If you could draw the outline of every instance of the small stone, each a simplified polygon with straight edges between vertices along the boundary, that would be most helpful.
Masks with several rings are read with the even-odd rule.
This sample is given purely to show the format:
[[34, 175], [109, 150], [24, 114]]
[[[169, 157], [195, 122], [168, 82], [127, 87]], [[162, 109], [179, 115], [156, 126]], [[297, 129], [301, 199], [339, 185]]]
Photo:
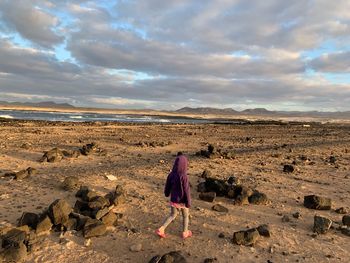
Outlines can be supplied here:
[[209, 192], [207, 193], [200, 193], [199, 198], [204, 201], [209, 202], [213, 202], [215, 200], [216, 194], [215, 192]]
[[299, 219], [301, 216], [300, 212], [295, 212], [295, 214], [294, 212], [292, 216], [295, 217], [293, 218]]
[[229, 209], [219, 204], [217, 204], [213, 206], [212, 209], [213, 210], [218, 212], [227, 213], [228, 213], [229, 210], [227, 210]]
[[203, 263], [214, 263], [216, 260], [216, 258], [206, 258]]
[[315, 233], [321, 234], [325, 234], [330, 228], [332, 224], [332, 221], [329, 219], [328, 218], [316, 215], [314, 217], [314, 225], [313, 229]]
[[217, 236], [220, 238], [225, 238], [225, 234], [223, 233], [221, 233]]
[[294, 172], [294, 166], [289, 164], [285, 164], [287, 165], [284, 165], [283, 170], [283, 172], [287, 173], [291, 173]]
[[140, 252], [142, 249], [142, 244], [138, 243], [139, 244], [135, 244], [130, 247], [129, 250], [133, 252]]

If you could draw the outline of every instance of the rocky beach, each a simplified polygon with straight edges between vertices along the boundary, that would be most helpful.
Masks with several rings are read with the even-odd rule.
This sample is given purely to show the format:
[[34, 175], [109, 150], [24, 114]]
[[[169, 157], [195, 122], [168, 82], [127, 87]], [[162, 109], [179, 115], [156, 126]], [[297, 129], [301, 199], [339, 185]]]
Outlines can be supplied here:
[[[349, 262], [350, 254], [350, 166], [350, 124], [290, 123], [274, 123], [254, 122], [242, 124], [143, 124], [101, 122], [65, 122], [0, 120], [0, 261], [9, 262], [107, 262], [191, 262]], [[189, 159], [189, 175], [193, 202], [190, 211], [190, 227], [194, 236], [182, 241], [180, 216], [167, 230], [167, 238], [161, 239], [154, 234], [169, 212], [169, 204], [163, 193], [165, 181], [178, 151], [182, 151]]]

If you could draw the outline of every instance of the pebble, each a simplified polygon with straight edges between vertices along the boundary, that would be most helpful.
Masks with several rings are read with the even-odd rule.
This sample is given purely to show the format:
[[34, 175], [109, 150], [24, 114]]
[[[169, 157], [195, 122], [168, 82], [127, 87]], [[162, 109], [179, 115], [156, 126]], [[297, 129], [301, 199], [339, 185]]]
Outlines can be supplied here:
[[142, 249], [142, 244], [139, 243], [137, 244], [132, 245], [129, 249], [131, 250], [129, 251], [136, 252], [140, 252]]

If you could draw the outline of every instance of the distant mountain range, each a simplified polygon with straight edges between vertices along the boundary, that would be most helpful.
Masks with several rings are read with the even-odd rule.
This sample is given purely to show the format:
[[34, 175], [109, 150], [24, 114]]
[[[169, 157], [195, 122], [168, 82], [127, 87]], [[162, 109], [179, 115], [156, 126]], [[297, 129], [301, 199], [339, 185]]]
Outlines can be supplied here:
[[255, 116], [288, 117], [311, 117], [334, 118], [339, 119], [343, 118], [346, 119], [350, 119], [350, 111], [338, 112], [330, 112], [308, 111], [270, 111], [264, 108], [246, 109], [242, 111], [237, 111], [231, 108], [220, 109], [216, 108], [204, 107], [197, 108], [185, 107], [174, 111], [178, 113], [199, 114], [225, 115], [240, 115]]
[[[208, 107], [202, 107], [194, 108], [188, 107], [184, 107], [174, 111], [167, 111], [170, 113], [176, 113], [198, 115], [219, 115], [227, 117], [232, 116], [249, 116], [276, 117], [304, 117], [321, 118], [344, 119], [350, 119], [350, 111], [338, 112], [331, 112], [309, 111], [271, 111], [264, 108], [259, 108], [247, 109], [240, 111], [235, 110], [231, 108], [224, 108], [224, 109]], [[35, 107], [42, 108], [81, 109], [86, 109], [93, 110], [93, 108], [78, 108], [70, 104], [66, 103], [57, 103], [52, 101], [32, 102], [12, 102], [0, 101], [0, 106], [18, 106]]]
[[12, 102], [0, 101], [0, 105], [7, 106], [22, 106], [37, 107], [56, 108], [76, 108], [72, 105], [67, 103], [57, 103], [52, 101], [34, 102]]

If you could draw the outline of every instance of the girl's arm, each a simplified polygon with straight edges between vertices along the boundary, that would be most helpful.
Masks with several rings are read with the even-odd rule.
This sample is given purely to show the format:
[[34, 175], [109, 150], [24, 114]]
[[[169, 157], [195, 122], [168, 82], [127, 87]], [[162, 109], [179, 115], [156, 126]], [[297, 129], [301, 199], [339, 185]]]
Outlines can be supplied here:
[[170, 195], [171, 191], [171, 183], [170, 181], [171, 173], [170, 173], [167, 178], [165, 186], [164, 191], [165, 196], [168, 197]]

